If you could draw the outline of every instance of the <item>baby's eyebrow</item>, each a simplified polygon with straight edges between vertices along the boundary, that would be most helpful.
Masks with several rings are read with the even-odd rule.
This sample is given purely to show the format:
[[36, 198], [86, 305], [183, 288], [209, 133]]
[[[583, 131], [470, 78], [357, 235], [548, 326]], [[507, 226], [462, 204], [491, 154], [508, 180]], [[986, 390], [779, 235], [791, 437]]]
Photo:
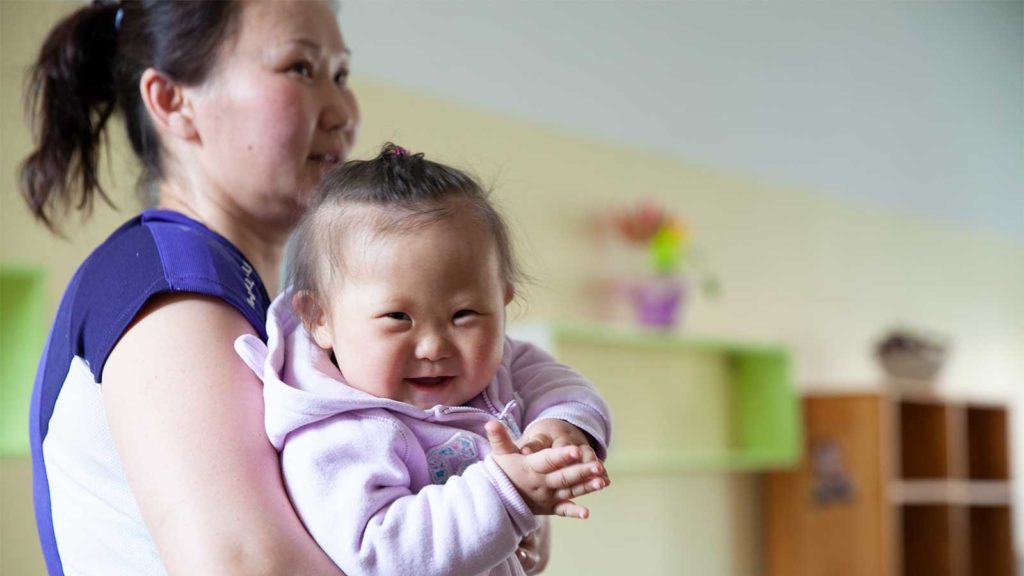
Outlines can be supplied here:
[[[288, 41], [288, 43], [300, 44], [316, 51], [321, 54], [325, 52], [324, 48], [317, 42], [307, 38], [299, 37]], [[351, 55], [351, 51], [347, 46], [343, 46], [341, 51], [336, 54], [348, 59]]]

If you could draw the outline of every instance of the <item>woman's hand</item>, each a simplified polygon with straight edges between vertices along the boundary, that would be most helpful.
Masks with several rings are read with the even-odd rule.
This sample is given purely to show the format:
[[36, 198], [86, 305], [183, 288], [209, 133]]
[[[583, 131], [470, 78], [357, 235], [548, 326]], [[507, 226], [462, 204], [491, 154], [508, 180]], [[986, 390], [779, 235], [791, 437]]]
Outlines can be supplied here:
[[516, 552], [517, 557], [527, 574], [532, 575], [541, 573], [546, 567], [550, 558], [551, 529], [549, 520], [545, 517], [540, 517], [540, 527], [523, 538]]

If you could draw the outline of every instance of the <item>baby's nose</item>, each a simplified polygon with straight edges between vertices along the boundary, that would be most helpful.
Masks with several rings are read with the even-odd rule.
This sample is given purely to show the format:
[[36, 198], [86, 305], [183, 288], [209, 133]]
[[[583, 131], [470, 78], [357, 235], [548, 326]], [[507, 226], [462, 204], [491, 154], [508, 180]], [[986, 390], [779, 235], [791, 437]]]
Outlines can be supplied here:
[[417, 358], [430, 361], [438, 361], [450, 357], [451, 353], [451, 344], [447, 337], [441, 332], [432, 332], [423, 336], [417, 344], [416, 352]]

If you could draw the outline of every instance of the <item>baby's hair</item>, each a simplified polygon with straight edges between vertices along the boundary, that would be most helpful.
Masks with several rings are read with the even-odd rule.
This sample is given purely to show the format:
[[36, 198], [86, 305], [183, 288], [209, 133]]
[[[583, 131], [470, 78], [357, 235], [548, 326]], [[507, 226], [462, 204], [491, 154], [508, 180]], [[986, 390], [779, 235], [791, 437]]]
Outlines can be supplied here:
[[[349, 161], [328, 173], [320, 184], [305, 215], [298, 225], [290, 246], [288, 282], [296, 294], [307, 293], [315, 303], [325, 303], [325, 272], [337, 276], [345, 269], [344, 255], [338, 247], [345, 246], [344, 235], [354, 232], [369, 232], [370, 237], [398, 233], [412, 233], [425, 226], [445, 220], [466, 210], [483, 224], [492, 235], [499, 259], [500, 272], [506, 285], [513, 290], [523, 277], [514, 255], [508, 226], [489, 199], [489, 194], [476, 179], [461, 170], [425, 159], [422, 153], [413, 154], [395, 144], [386, 143], [377, 157], [370, 160]], [[355, 221], [357, 216], [366, 216], [361, 207], [384, 208], [375, 213], [371, 220]], [[309, 321], [307, 310], [298, 310], [304, 321]], [[324, 266], [325, 257], [330, 266]]]
[[88, 215], [96, 195], [111, 203], [98, 180], [98, 155], [105, 140], [107, 121], [115, 111], [121, 111], [133, 151], [143, 165], [139, 184], [148, 184], [163, 177], [160, 144], [140, 95], [139, 82], [144, 71], [151, 66], [183, 85], [199, 85], [211, 72], [220, 50], [236, 29], [242, 4], [237, 0], [186, 1], [182, 0], [97, 0], [75, 11], [51, 29], [30, 72], [26, 93], [26, 109], [33, 122], [35, 148], [20, 167], [20, 189], [35, 217], [55, 232], [62, 215], [72, 208]]

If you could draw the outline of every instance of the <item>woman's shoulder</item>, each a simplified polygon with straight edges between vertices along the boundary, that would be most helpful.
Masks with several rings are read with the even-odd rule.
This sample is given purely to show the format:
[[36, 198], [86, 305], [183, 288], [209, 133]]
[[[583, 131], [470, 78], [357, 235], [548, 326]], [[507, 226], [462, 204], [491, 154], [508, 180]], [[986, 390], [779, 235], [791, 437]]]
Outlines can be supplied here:
[[80, 280], [94, 287], [113, 282], [123, 286], [117, 293], [143, 292], [153, 287], [159, 291], [178, 292], [198, 292], [228, 300], [239, 299], [248, 308], [259, 312], [262, 320], [270, 300], [259, 276], [238, 249], [223, 237], [196, 221], [172, 211], [149, 210], [125, 223], [91, 254], [79, 271]]
[[122, 225], [90, 255], [75, 274], [62, 300], [56, 324], [64, 324], [62, 332], [77, 340], [68, 343], [77, 355], [84, 358], [97, 376], [102, 373], [103, 364], [118, 339], [147, 303], [161, 295], [190, 293], [223, 301], [238, 311], [261, 337], [265, 337], [265, 323], [269, 297], [255, 270], [239, 251], [225, 239], [194, 220], [173, 212], [152, 210], [144, 212]]

